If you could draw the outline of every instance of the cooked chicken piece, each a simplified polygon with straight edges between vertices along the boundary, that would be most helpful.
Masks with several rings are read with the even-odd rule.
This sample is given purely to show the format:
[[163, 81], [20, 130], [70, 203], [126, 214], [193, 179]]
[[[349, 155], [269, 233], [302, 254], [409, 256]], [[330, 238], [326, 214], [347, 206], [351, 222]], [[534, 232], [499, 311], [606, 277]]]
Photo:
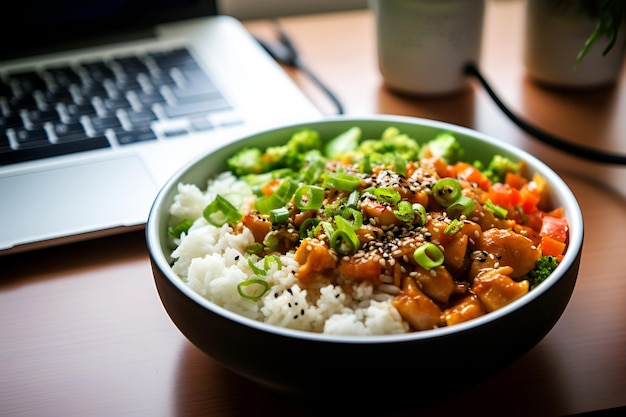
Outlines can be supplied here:
[[484, 231], [479, 239], [476, 240], [473, 247], [472, 260], [468, 279], [472, 280], [484, 269], [496, 268], [506, 266], [511, 267], [512, 271], [508, 275], [512, 278], [518, 278], [523, 276], [535, 268], [536, 261], [540, 258], [541, 254], [540, 250], [534, 245], [532, 240], [511, 230], [500, 229], [493, 228]]
[[477, 295], [481, 302], [488, 312], [492, 312], [508, 304], [522, 296], [529, 291], [529, 281], [523, 280], [518, 282], [514, 280], [510, 276], [513, 270], [510, 266], [482, 270], [475, 278], [472, 287], [472, 292]]
[[443, 324], [441, 319], [442, 314], [441, 310], [433, 300], [432, 300], [418, 288], [418, 284], [412, 278], [408, 277], [403, 280], [403, 286], [399, 294], [393, 299], [392, 304], [398, 311], [404, 320], [408, 322], [415, 330], [422, 330], [433, 329]]

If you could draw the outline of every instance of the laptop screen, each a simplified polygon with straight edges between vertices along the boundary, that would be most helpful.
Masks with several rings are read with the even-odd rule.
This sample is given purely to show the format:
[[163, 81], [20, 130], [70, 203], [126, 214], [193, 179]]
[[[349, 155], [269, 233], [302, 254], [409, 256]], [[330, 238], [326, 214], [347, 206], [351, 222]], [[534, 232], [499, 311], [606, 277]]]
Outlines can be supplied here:
[[16, 58], [41, 53], [52, 52], [64, 49], [95, 45], [99, 43], [130, 39], [147, 35], [156, 24], [183, 19], [213, 15], [217, 13], [217, 0], [19, 0], [11, 3], [11, 12], [6, 7], [0, 18], [0, 59]]

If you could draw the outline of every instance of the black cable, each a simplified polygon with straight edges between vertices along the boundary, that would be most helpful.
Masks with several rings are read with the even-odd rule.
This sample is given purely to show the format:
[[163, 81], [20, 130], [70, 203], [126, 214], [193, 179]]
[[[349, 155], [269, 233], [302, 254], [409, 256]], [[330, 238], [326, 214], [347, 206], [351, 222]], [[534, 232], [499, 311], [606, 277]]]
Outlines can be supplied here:
[[541, 129], [522, 119], [511, 111], [502, 101], [494, 91], [474, 63], [468, 63], [465, 68], [465, 74], [475, 77], [479, 81], [496, 104], [505, 115], [519, 127], [540, 141], [548, 145], [573, 155], [580, 158], [598, 162], [619, 165], [626, 165], [626, 155], [622, 155], [576, 144], [546, 132]]
[[337, 114], [344, 114], [343, 106], [340, 101], [336, 96], [310, 69], [302, 60], [291, 40], [278, 24], [279, 23], [275, 23], [276, 29], [279, 38], [278, 43], [270, 43], [257, 39], [261, 45], [272, 57], [280, 63], [298, 69], [304, 73], [318, 88], [324, 92], [336, 108]]

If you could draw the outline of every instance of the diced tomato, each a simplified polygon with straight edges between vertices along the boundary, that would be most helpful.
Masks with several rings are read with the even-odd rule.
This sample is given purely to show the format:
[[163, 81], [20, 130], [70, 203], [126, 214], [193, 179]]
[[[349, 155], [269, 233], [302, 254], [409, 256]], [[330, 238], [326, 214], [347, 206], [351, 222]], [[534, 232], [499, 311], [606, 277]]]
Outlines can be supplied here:
[[263, 195], [268, 196], [272, 195], [276, 190], [280, 184], [282, 182], [278, 179], [274, 178], [275, 179], [272, 179], [260, 189]]
[[508, 172], [505, 177], [505, 184], [509, 185], [509, 186], [517, 189], [520, 190], [528, 183], [528, 180], [522, 176], [514, 173], [512, 172]]
[[532, 213], [537, 210], [537, 206], [540, 200], [540, 194], [526, 184], [521, 188], [520, 192], [521, 200], [520, 205], [524, 213]]
[[567, 238], [569, 229], [567, 220], [564, 218], [555, 217], [547, 214], [542, 217], [542, 225], [539, 233], [543, 236], [547, 236], [560, 242], [565, 242]]
[[432, 157], [431, 161], [437, 173], [441, 178], [448, 177], [454, 177], [455, 173], [451, 165], [447, 164], [442, 158], [436, 157]]
[[540, 247], [543, 256], [553, 256], [557, 257], [559, 263], [566, 248], [566, 244], [550, 237], [546, 235], [544, 235], [541, 240]]
[[563, 207], [558, 207], [558, 208], [551, 210], [546, 214], [557, 218], [563, 218], [564, 214], [564, 209]]
[[521, 200], [521, 195], [519, 190], [502, 183], [494, 183], [489, 187], [488, 196], [492, 203], [506, 208], [511, 208], [516, 206], [520, 204]]
[[474, 166], [466, 162], [457, 162], [453, 167], [457, 177], [464, 179], [468, 181], [476, 184], [482, 189], [487, 190], [491, 184], [491, 182], [488, 178], [484, 176], [480, 170]]
[[536, 210], [525, 214], [525, 220], [523, 223], [524, 225], [533, 229], [538, 233], [540, 232], [542, 224], [542, 218], [544, 214], [542, 211]]

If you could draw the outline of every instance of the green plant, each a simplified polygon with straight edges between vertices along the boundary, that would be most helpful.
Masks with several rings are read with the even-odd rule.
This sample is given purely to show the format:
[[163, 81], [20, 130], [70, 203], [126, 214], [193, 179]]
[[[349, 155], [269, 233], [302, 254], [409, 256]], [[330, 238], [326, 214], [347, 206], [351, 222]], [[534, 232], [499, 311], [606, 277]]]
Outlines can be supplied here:
[[574, 68], [578, 67], [592, 47], [602, 38], [606, 38], [608, 42], [603, 51], [603, 56], [609, 53], [616, 44], [620, 28], [626, 18], [626, 1], [622, 0], [545, 0], [545, 6], [553, 12], [564, 14], [573, 15], [584, 13], [592, 20], [596, 22], [595, 28], [583, 44], [574, 62]]
[[626, 2], [623, 0], [580, 0], [581, 6], [592, 19], [597, 20], [597, 23], [593, 31], [587, 39], [577, 56], [575, 62], [574, 69], [580, 64], [588, 52], [601, 37], [605, 37], [609, 40], [603, 51], [603, 56], [607, 54], [615, 46], [620, 28], [626, 17]]

